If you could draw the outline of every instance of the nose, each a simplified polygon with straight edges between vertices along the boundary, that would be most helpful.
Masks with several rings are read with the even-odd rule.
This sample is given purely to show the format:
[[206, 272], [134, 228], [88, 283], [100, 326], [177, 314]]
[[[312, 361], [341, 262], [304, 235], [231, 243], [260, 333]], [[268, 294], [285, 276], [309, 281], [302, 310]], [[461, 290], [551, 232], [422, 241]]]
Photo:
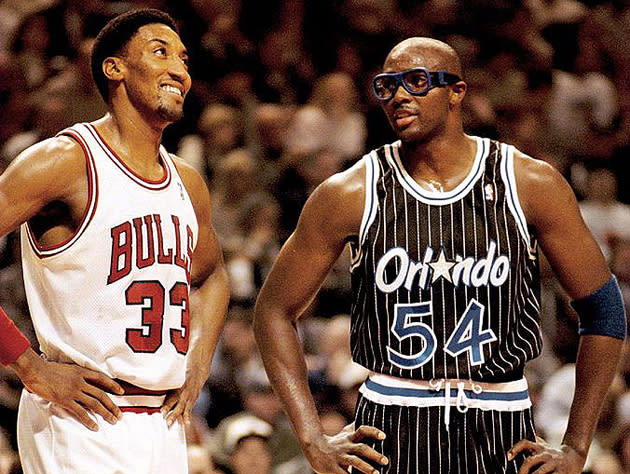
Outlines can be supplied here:
[[168, 71], [171, 76], [184, 84], [188, 87], [191, 80], [190, 75], [188, 71], [186, 66], [181, 58], [177, 57], [173, 57], [169, 63]]
[[399, 83], [392, 97], [391, 102], [395, 102], [398, 103], [411, 100], [411, 96], [406, 90], [403, 86], [402, 83]]

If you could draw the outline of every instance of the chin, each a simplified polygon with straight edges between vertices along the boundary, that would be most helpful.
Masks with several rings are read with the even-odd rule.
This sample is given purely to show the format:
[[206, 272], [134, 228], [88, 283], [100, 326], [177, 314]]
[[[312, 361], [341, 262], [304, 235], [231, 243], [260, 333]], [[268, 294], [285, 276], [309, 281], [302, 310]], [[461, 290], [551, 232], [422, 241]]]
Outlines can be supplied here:
[[442, 129], [438, 128], [410, 127], [397, 131], [397, 135], [400, 140], [405, 143], [416, 144], [423, 144], [428, 142], [439, 135]]
[[422, 134], [416, 130], [407, 129], [397, 131], [397, 135], [400, 140], [404, 142], [414, 142], [421, 141], [422, 137]]
[[161, 104], [158, 108], [158, 113], [160, 117], [164, 120], [168, 122], [176, 122], [180, 120], [184, 116], [183, 108], [179, 107], [178, 108], [172, 107], [168, 107]]

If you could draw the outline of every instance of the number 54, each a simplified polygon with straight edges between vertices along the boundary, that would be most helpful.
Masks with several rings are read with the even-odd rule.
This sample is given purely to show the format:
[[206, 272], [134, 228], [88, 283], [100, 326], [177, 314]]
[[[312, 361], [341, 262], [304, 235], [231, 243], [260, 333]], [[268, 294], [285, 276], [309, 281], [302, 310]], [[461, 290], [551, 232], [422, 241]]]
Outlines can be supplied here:
[[[400, 303], [395, 305], [395, 312], [391, 330], [395, 337], [400, 341], [411, 338], [419, 338], [422, 344], [422, 349], [415, 353], [407, 355], [394, 350], [391, 346], [387, 346], [388, 357], [391, 363], [403, 369], [411, 369], [420, 367], [430, 361], [435, 352], [437, 339], [433, 330], [429, 325], [418, 321], [413, 321], [412, 317], [423, 317], [433, 314], [431, 301], [418, 303]], [[497, 339], [494, 333], [491, 329], [482, 330], [482, 324], [485, 307], [473, 298], [464, 312], [446, 343], [444, 351], [454, 357], [468, 351], [471, 365], [479, 365], [484, 362], [483, 345], [491, 342]]]

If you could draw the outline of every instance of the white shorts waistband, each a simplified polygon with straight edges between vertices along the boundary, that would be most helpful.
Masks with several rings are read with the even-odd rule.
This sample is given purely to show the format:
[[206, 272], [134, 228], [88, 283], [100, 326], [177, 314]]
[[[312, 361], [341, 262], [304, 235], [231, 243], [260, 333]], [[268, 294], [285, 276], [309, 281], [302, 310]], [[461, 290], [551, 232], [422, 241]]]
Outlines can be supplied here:
[[108, 394], [114, 403], [124, 412], [147, 413], [157, 413], [163, 404], [167, 394], [167, 390], [154, 390], [142, 388], [116, 378], [116, 382], [124, 388], [124, 394], [120, 395]]
[[531, 401], [529, 397], [527, 382], [525, 378], [514, 381], [502, 383], [479, 382], [470, 380], [456, 379], [411, 380], [381, 374], [371, 373], [359, 390], [364, 397], [376, 403], [388, 405], [427, 407], [432, 406], [455, 406], [460, 411], [465, 411], [469, 408], [478, 408], [484, 410], [513, 411], [520, 411], [531, 407]]
[[114, 404], [121, 408], [129, 408], [133, 407], [138, 408], [142, 407], [147, 408], [154, 408], [159, 409], [162, 405], [165, 399], [165, 395], [160, 396], [148, 395], [124, 395], [120, 396], [111, 394], [108, 395], [114, 403]]

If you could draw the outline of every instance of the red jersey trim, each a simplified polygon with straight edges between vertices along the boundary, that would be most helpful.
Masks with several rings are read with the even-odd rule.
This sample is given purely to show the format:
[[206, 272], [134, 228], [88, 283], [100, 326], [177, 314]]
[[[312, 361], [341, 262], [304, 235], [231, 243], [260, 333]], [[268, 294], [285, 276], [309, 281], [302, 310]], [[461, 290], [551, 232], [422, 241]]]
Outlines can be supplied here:
[[79, 133], [72, 129], [68, 129], [61, 132], [58, 136], [68, 136], [80, 145], [83, 151], [86, 163], [88, 183], [88, 202], [76, 230], [69, 238], [62, 242], [57, 244], [47, 246], [39, 243], [28, 222], [26, 224], [28, 238], [32, 249], [38, 257], [44, 258], [56, 255], [70, 247], [76, 242], [85, 231], [93, 218], [97, 207], [98, 197], [98, 184], [96, 168], [92, 154]]
[[143, 413], [152, 414], [161, 413], [161, 408], [151, 407], [129, 406], [125, 406], [123, 407], [117, 407], [119, 408], [121, 412], [134, 413]]
[[162, 396], [167, 394], [167, 390], [153, 390], [139, 387], [123, 380], [119, 379], [113, 379], [124, 389], [124, 395], [137, 395], [158, 396]]
[[128, 167], [125, 163], [108, 144], [93, 125], [88, 123], [87, 128], [101, 148], [114, 164], [127, 176], [142, 187], [152, 190], [160, 190], [165, 188], [170, 184], [172, 173], [169, 165], [162, 155], [162, 150], [160, 146], [159, 159], [164, 171], [164, 176], [158, 180], [151, 180], [144, 178]]
[[[153, 390], [140, 387], [120, 379], [114, 379], [124, 390], [124, 396], [152, 396], [161, 397], [166, 396], [167, 392], [166, 390]], [[154, 414], [160, 412], [161, 407], [141, 405], [119, 405], [118, 407], [122, 412]], [[161, 406], [162, 400], [160, 399], [159, 403]]]

